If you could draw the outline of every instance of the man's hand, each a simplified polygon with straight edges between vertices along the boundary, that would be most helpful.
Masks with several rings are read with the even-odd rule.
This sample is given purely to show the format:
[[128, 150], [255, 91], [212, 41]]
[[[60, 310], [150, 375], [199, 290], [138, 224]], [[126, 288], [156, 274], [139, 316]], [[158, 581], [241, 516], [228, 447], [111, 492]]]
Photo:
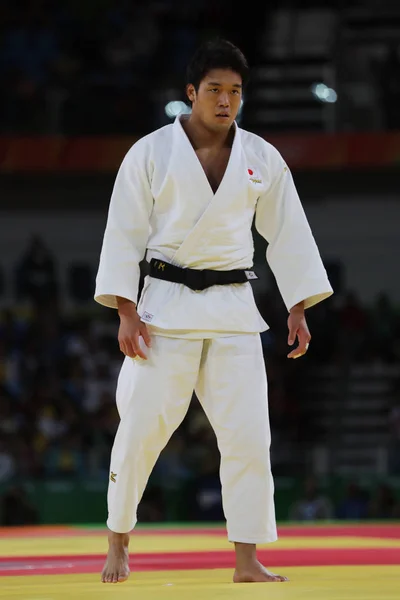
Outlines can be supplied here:
[[147, 357], [140, 346], [140, 337], [142, 337], [147, 347], [151, 347], [151, 339], [145, 323], [141, 322], [134, 303], [128, 300], [121, 298], [117, 298], [118, 304], [118, 310], [120, 318], [120, 324], [118, 338], [120, 349], [123, 354], [132, 358], [139, 357], [146, 360]]
[[293, 345], [297, 337], [299, 342], [297, 348], [296, 348], [288, 354], [288, 358], [297, 358], [304, 355], [307, 352], [311, 338], [310, 332], [308, 328], [304, 314], [304, 302], [300, 302], [291, 309], [288, 319], [288, 327], [289, 331], [288, 340], [288, 345]]

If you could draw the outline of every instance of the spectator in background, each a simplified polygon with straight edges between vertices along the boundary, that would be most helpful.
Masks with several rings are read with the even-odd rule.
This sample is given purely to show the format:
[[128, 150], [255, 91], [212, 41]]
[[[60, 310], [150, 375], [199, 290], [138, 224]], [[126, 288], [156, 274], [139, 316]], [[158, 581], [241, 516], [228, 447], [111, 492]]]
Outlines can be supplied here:
[[16, 476], [17, 467], [15, 459], [8, 443], [7, 442], [7, 438], [2, 436], [0, 439], [0, 484], [10, 481]]
[[395, 518], [396, 500], [393, 489], [388, 484], [382, 483], [375, 491], [371, 499], [368, 509], [368, 518], [377, 520], [390, 519]]
[[372, 345], [376, 354], [382, 361], [391, 363], [395, 360], [395, 356], [393, 344], [394, 338], [394, 334], [398, 320], [398, 316], [394, 306], [389, 297], [386, 293], [381, 292], [377, 297], [370, 314], [370, 321], [369, 326], [371, 334]]
[[339, 332], [340, 340], [340, 352], [343, 360], [352, 362], [357, 355], [358, 359], [363, 349], [363, 345], [366, 335], [366, 328], [368, 320], [366, 311], [357, 294], [353, 291], [349, 291], [344, 298], [344, 303], [341, 309], [339, 309], [339, 315], [338, 324], [340, 328]]
[[56, 273], [55, 261], [44, 241], [40, 236], [34, 235], [31, 239], [17, 267], [17, 290], [18, 296], [21, 300], [25, 299], [29, 301], [34, 309], [39, 313], [43, 309], [54, 307], [57, 301], [58, 287], [58, 283]]
[[332, 518], [333, 514], [333, 506], [331, 501], [327, 496], [320, 493], [318, 489], [317, 483], [314, 477], [310, 476], [305, 481], [303, 495], [290, 507], [289, 518], [293, 521], [304, 521], [327, 520]]
[[338, 505], [336, 515], [338, 519], [348, 520], [352, 520], [354, 521], [367, 518], [368, 512], [368, 495], [360, 488], [358, 484], [354, 482], [350, 482], [348, 485], [344, 496]]
[[357, 294], [350, 290], [344, 298], [344, 304], [340, 312], [340, 316], [341, 326], [347, 331], [353, 333], [359, 333], [365, 328], [367, 321], [365, 310]]
[[0, 387], [0, 436], [15, 436], [19, 431], [23, 422], [23, 418], [19, 406], [15, 404], [15, 400], [12, 395], [7, 392], [7, 390]]
[[4, 494], [1, 499], [0, 513], [2, 526], [11, 526], [30, 525], [37, 524], [39, 520], [38, 512], [31, 502], [25, 489], [21, 486], [11, 486]]
[[4, 83], [3, 110], [5, 114], [3, 122], [7, 128], [12, 127], [12, 131], [24, 131], [28, 128], [32, 130], [39, 131], [44, 127], [39, 116], [44, 114], [45, 95], [48, 76], [58, 55], [58, 42], [54, 21], [43, 4], [35, 2], [36, 6], [26, 6], [15, 12], [3, 34], [3, 42], [0, 53], [0, 73]]
[[63, 478], [79, 478], [85, 475], [85, 462], [83, 453], [82, 434], [79, 430], [67, 432], [69, 434], [58, 438], [49, 446], [45, 456], [45, 474], [49, 477], [53, 478], [58, 477]]
[[[400, 401], [397, 401], [390, 411], [389, 416], [390, 439], [389, 444], [389, 471], [391, 475], [400, 475]], [[400, 383], [398, 383], [398, 388], [400, 388]]]
[[219, 454], [216, 447], [209, 446], [204, 456], [198, 472], [192, 482], [191, 489], [189, 492], [190, 516], [191, 520], [213, 522], [213, 521], [222, 522], [225, 520], [222, 504], [221, 485], [219, 476], [220, 460]]
[[161, 486], [165, 490], [180, 490], [182, 486], [190, 477], [191, 473], [185, 462], [186, 441], [180, 432], [175, 432], [168, 444], [160, 455], [159, 462], [155, 466], [154, 471]]
[[167, 520], [163, 489], [158, 486], [149, 486], [149, 488], [145, 490], [141, 501], [138, 507], [137, 519], [139, 523], [145, 522], [146, 523], [154, 523]]
[[387, 53], [383, 62], [378, 67], [377, 72], [378, 84], [380, 85], [382, 116], [383, 114], [383, 127], [389, 130], [398, 129], [400, 125], [399, 107], [400, 103], [400, 79], [399, 75], [400, 69], [400, 45], [398, 41], [393, 44], [388, 46]]

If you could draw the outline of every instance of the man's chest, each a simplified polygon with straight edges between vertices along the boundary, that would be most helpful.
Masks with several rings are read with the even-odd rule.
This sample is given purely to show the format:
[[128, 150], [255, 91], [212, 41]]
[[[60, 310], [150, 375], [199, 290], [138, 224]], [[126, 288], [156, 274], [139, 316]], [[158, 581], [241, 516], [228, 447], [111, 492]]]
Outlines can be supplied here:
[[230, 148], [222, 148], [216, 152], [211, 150], [205, 149], [196, 150], [196, 154], [212, 189], [215, 194], [223, 178], [227, 168], [230, 156], [231, 150]]

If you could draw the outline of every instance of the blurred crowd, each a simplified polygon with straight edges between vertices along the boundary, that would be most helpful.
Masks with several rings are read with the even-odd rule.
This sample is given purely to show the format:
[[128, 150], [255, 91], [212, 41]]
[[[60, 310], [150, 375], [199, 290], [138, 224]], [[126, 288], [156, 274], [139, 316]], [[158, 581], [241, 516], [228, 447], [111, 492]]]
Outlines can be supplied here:
[[375, 520], [394, 519], [400, 518], [400, 501], [389, 484], [381, 483], [371, 489], [350, 480], [335, 503], [324, 488], [319, 485], [316, 477], [310, 476], [303, 481], [303, 488], [300, 492], [298, 497], [290, 507], [289, 519], [293, 521], [306, 521], [329, 520], [334, 519], [356, 521], [367, 519]]
[[[243, 50], [252, 66], [258, 66], [263, 50], [260, 46], [270, 18], [270, 11], [283, 6], [278, 1], [258, 10], [230, 11], [223, 4], [208, 0], [192, 0], [188, 3], [177, 0], [63, 0], [2, 0], [0, 8], [0, 77], [2, 92], [0, 99], [0, 133], [122, 134], [141, 135], [171, 121], [165, 114], [165, 105], [172, 100], [185, 100], [184, 91], [186, 62], [199, 42], [213, 34], [222, 35], [233, 41]], [[365, 68], [373, 79], [372, 93], [380, 96], [381, 126], [385, 128], [397, 128], [399, 124], [397, 107], [400, 97], [398, 73], [400, 59], [399, 44], [384, 48], [378, 60], [368, 61]], [[360, 65], [346, 53], [338, 70], [339, 82], [342, 71], [360, 70]], [[305, 9], [316, 6], [336, 8], [337, 2], [299, 2]], [[349, 127], [347, 116], [343, 115], [343, 126]]]
[[[193, 0], [187, 3], [176, 0], [86, 0], [82, 2], [75, 0], [60, 2], [56, 0], [3, 0], [0, 9], [0, 75], [3, 93], [0, 99], [0, 131], [98, 134], [120, 133], [140, 134], [165, 124], [164, 106], [170, 100], [179, 100], [184, 91], [186, 62], [196, 46], [206, 35], [217, 33], [231, 37], [251, 54], [252, 46], [247, 40], [250, 30], [239, 26], [239, 16], [244, 26], [249, 16], [232, 14], [229, 18], [223, 7], [209, 0]], [[254, 36], [260, 23], [252, 24], [251, 35]]]
[[[122, 359], [117, 340], [118, 318], [115, 312], [89, 303], [87, 310], [65, 310], [62, 301], [56, 260], [41, 239], [36, 237], [22, 257], [15, 271], [16, 301], [0, 314], [0, 485], [31, 480], [71, 479], [107, 480], [111, 446], [119, 420], [114, 399], [115, 387]], [[261, 312], [271, 327], [262, 337], [269, 382], [269, 402], [271, 426], [273, 433], [272, 463], [275, 475], [308, 476], [303, 450], [313, 437], [313, 420], [303, 410], [304, 385], [315, 366], [355, 360], [367, 365], [379, 361], [394, 365], [400, 361], [400, 314], [385, 295], [380, 295], [373, 307], [365, 307], [354, 294], [345, 295], [339, 300], [327, 300], [310, 311], [308, 321], [314, 338], [306, 361], [288, 361], [286, 309], [273, 289], [257, 298]], [[187, 417], [162, 454], [153, 474], [147, 500], [142, 505], [143, 519], [156, 520], [163, 515], [162, 495], [151, 490], [163, 490], [174, 495], [184, 486], [189, 496], [193, 519], [218, 519], [221, 514], [219, 474], [219, 457], [214, 434], [195, 395]], [[397, 457], [400, 447], [400, 386], [398, 386], [396, 401], [387, 417]], [[354, 499], [354, 490], [349, 490], [349, 499], [340, 507], [329, 507], [323, 502], [324, 514], [346, 514]], [[373, 515], [373, 500], [359, 492], [364, 508], [364, 516]], [[311, 510], [298, 506], [292, 509], [297, 520]], [[305, 491], [305, 505], [316, 492], [308, 487]], [[393, 468], [393, 474], [400, 474], [399, 462]]]

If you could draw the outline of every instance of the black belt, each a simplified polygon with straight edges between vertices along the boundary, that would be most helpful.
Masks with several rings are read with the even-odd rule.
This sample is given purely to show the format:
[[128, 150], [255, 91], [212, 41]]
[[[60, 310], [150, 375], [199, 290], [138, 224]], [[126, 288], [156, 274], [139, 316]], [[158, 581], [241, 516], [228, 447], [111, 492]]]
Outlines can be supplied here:
[[149, 275], [155, 278], [185, 285], [195, 291], [199, 291], [215, 285], [243, 284], [253, 279], [258, 279], [257, 275], [252, 271], [246, 270], [231, 270], [225, 271], [207, 270], [201, 270], [186, 268], [182, 268], [160, 260], [152, 258], [150, 262], [150, 270]]

